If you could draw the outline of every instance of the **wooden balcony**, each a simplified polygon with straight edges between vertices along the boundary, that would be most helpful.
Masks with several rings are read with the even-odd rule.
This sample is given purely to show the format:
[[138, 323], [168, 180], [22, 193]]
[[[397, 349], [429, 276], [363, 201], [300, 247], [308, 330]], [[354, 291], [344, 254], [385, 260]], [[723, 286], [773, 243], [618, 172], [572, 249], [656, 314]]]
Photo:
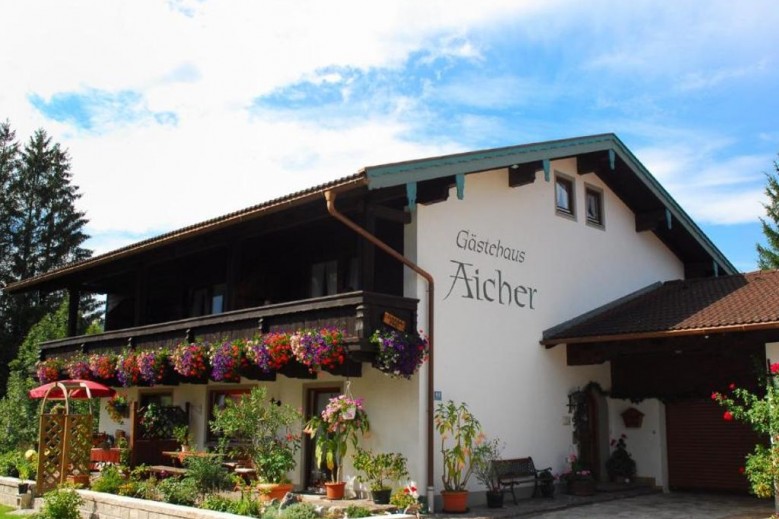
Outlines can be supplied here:
[[417, 299], [360, 291], [298, 301], [288, 302], [238, 310], [219, 314], [105, 332], [100, 334], [80, 336], [46, 342], [41, 344], [41, 358], [66, 357], [78, 352], [89, 353], [111, 351], [121, 351], [126, 348], [139, 350], [161, 348], [172, 348], [184, 341], [190, 342], [198, 339], [215, 342], [240, 338], [250, 338], [258, 333], [285, 331], [290, 332], [307, 328], [335, 327], [344, 330], [351, 359], [360, 362], [371, 361], [375, 349], [368, 342], [370, 335], [386, 321], [405, 323], [408, 331], [416, 330]]

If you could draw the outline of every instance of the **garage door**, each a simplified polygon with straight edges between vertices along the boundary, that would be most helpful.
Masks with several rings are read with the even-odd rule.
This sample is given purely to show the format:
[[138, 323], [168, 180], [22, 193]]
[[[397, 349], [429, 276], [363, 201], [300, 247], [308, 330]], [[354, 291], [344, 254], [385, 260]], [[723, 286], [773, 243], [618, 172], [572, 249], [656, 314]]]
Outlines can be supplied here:
[[759, 437], [746, 425], [739, 422], [723, 420], [724, 408], [709, 399], [704, 400], [690, 400], [668, 403], [666, 409], [669, 478], [669, 486], [675, 490], [701, 490], [739, 492], [748, 492], [748, 483], [745, 476], [738, 470], [745, 465], [744, 455], [752, 451]]

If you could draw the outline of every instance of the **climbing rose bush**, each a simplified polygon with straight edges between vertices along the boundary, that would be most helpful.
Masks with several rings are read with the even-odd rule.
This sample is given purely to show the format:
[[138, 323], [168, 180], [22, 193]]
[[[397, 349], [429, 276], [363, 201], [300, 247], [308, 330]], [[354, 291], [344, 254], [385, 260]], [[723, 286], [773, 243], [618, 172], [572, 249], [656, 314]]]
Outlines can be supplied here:
[[710, 398], [725, 408], [722, 419], [729, 422], [736, 420], [749, 424], [754, 431], [770, 439], [770, 446], [758, 444], [752, 453], [747, 455], [745, 466], [738, 471], [745, 474], [750, 483], [751, 491], [757, 496], [763, 498], [773, 497], [777, 491], [777, 479], [779, 479], [779, 379], [779, 362], [770, 365], [765, 386], [765, 395], [759, 396], [732, 383], [728, 387], [725, 392], [713, 392]]

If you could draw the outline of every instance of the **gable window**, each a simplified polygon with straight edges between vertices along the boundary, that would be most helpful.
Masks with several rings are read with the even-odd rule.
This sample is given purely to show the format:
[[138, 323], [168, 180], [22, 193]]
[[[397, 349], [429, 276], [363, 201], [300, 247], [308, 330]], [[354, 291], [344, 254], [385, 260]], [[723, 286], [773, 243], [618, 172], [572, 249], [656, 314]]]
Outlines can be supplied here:
[[585, 187], [585, 197], [586, 215], [587, 223], [598, 226], [603, 226], [603, 192], [590, 186]]
[[560, 214], [571, 216], [574, 216], [574, 183], [571, 178], [556, 174], [555, 179], [555, 195], [556, 211]]

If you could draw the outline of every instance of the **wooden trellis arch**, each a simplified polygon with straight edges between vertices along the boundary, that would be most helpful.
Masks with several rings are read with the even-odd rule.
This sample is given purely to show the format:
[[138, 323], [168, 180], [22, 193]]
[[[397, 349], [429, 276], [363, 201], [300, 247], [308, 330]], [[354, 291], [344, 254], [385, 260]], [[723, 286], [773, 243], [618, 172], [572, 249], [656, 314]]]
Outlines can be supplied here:
[[[80, 380], [55, 382], [39, 388], [37, 395], [42, 395], [43, 400], [40, 406], [38, 456], [36, 494], [41, 495], [67, 481], [88, 486], [90, 470], [89, 468], [92, 443], [92, 425], [91, 398], [96, 397], [93, 393], [93, 389]], [[89, 400], [89, 414], [71, 414], [71, 402], [73, 398]], [[52, 400], [60, 400], [64, 402], [64, 414], [46, 406]], [[30, 396], [36, 396], [34, 389]]]

